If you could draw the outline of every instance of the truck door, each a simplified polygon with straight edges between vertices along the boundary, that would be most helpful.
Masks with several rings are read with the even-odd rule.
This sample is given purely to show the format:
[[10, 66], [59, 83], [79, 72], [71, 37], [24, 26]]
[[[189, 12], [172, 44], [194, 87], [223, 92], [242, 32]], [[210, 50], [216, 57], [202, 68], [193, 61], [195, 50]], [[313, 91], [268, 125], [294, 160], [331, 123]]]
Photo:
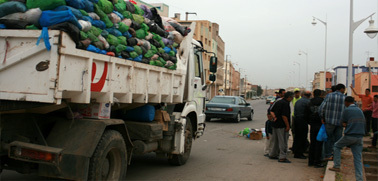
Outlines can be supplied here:
[[205, 117], [204, 110], [205, 106], [205, 102], [206, 88], [204, 91], [203, 88], [205, 85], [205, 76], [203, 68], [202, 53], [202, 52], [195, 50], [194, 59], [194, 67], [195, 73], [194, 82], [193, 87], [194, 85], [194, 90], [193, 101], [194, 99], [197, 105], [197, 114], [199, 119], [198, 122], [201, 123], [204, 121]]

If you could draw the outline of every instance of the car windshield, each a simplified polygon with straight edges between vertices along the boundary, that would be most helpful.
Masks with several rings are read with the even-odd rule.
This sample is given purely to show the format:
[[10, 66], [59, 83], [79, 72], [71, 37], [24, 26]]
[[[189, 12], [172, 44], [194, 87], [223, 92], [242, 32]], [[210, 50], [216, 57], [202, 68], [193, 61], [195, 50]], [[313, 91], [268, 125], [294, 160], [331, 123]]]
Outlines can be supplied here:
[[235, 104], [235, 98], [233, 97], [215, 97], [209, 102], [214, 103], [220, 103], [231, 104]]

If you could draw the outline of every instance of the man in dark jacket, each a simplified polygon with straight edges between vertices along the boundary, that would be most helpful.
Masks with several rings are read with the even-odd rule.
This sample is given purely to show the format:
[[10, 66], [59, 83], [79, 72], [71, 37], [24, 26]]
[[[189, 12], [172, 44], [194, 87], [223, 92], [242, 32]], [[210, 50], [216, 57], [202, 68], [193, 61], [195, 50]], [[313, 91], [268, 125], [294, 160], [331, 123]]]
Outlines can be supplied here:
[[322, 124], [321, 119], [320, 115], [319, 117], [318, 109], [324, 99], [320, 97], [321, 95], [321, 90], [317, 89], [315, 89], [313, 93], [314, 98], [311, 99], [309, 103], [306, 107], [305, 113], [308, 117], [309, 122], [310, 126], [310, 145], [309, 154], [308, 165], [318, 167], [316, 168], [324, 167], [321, 160], [323, 146], [323, 142], [317, 141], [317, 139], [316, 138]]
[[306, 150], [308, 146], [308, 142], [307, 138], [308, 132], [308, 121], [307, 117], [305, 113], [305, 109], [308, 104], [310, 101], [311, 93], [310, 91], [306, 91], [303, 97], [297, 101], [294, 107], [294, 114], [295, 120], [294, 125], [295, 123], [296, 132], [294, 136], [293, 148], [294, 158], [304, 159], [308, 158], [302, 154], [306, 151]]

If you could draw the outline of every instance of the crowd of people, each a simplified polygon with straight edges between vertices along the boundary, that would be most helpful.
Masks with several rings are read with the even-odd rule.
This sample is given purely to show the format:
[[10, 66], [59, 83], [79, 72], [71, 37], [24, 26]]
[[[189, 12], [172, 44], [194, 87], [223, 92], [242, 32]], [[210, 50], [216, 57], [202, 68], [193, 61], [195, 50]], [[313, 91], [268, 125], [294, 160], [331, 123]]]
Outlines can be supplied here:
[[[334, 166], [328, 169], [334, 171], [340, 171], [341, 151], [344, 147], [349, 147], [353, 154], [356, 180], [363, 180], [362, 162], [363, 136], [371, 136], [370, 131], [373, 131], [372, 144], [368, 147], [376, 147], [378, 132], [377, 128], [378, 114], [378, 95], [372, 97], [370, 93], [370, 89], [366, 89], [365, 94], [359, 94], [351, 87], [355, 95], [361, 99], [362, 105], [360, 109], [353, 96], [345, 96], [346, 87], [342, 84], [338, 84], [328, 91], [325, 91], [317, 89], [312, 92], [308, 91], [301, 92], [299, 89], [294, 89], [294, 92], [286, 92], [285, 89], [280, 89], [277, 93], [276, 101], [268, 108], [266, 127], [267, 142], [264, 152], [266, 156], [272, 159], [276, 159], [282, 163], [292, 163], [287, 158], [288, 151], [291, 150], [295, 159], [308, 159], [308, 166], [313, 166], [317, 168], [325, 167], [325, 161], [334, 161]], [[325, 130], [327, 141], [319, 140], [318, 135], [321, 129]], [[288, 142], [290, 129], [293, 136], [293, 144], [289, 149]], [[308, 141], [308, 135], [310, 135], [310, 141]], [[308, 157], [304, 154], [308, 152]]]

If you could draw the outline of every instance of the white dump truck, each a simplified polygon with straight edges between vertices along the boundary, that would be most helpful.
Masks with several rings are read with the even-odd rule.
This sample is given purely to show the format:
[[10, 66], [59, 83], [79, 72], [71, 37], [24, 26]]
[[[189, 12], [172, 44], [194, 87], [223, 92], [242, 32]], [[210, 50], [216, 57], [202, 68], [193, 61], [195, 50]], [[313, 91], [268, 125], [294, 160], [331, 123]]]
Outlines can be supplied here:
[[[75, 48], [75, 44], [65, 32], [56, 30], [49, 30], [50, 51], [42, 44], [36, 45], [41, 30], [0, 30], [0, 139], [0, 170], [14, 170], [20, 173], [73, 180], [120, 180], [125, 179], [127, 167], [133, 155], [154, 152], [159, 156], [165, 156], [172, 165], [183, 165], [188, 160], [191, 150], [192, 140], [203, 135], [205, 128], [205, 92], [207, 88], [201, 53], [206, 52], [197, 41], [193, 40], [193, 32], [186, 36], [181, 44], [177, 54], [177, 69], [173, 70], [82, 50]], [[152, 105], [159, 108], [163, 123], [155, 121], [149, 122], [138, 122], [122, 119], [122, 113], [146, 105]], [[86, 107], [90, 118], [82, 118], [78, 111], [82, 107]], [[216, 57], [211, 57], [211, 69], [216, 71]], [[216, 78], [211, 75], [212, 82]], [[194, 22], [191, 27], [195, 27]]]

